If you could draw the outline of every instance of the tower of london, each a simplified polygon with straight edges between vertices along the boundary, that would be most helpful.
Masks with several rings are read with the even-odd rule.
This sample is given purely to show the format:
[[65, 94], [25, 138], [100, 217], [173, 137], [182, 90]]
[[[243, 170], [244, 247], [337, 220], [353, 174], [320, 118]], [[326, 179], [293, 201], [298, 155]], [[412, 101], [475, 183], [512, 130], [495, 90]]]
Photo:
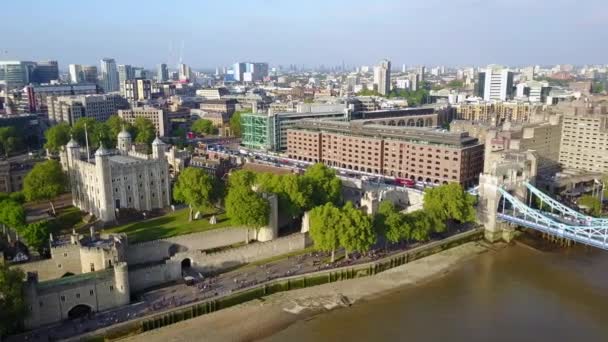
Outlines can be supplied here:
[[167, 145], [157, 137], [152, 144], [152, 154], [147, 154], [136, 152], [132, 143], [132, 136], [124, 129], [117, 136], [117, 150], [106, 149], [102, 143], [95, 153], [93, 159], [83, 158], [79, 144], [72, 138], [60, 154], [61, 164], [69, 176], [73, 201], [73, 205], [93, 215], [103, 222], [110, 222], [115, 220], [120, 210], [126, 208], [143, 211], [170, 206], [169, 168], [165, 152]]

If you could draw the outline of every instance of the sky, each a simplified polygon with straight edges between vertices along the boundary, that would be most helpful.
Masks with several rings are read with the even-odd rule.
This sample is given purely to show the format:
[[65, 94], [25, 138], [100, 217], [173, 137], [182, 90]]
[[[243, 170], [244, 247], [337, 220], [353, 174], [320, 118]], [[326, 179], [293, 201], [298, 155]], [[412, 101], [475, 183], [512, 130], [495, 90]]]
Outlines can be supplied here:
[[180, 60], [194, 68], [212, 68], [229, 65], [236, 61], [270, 62], [271, 66], [293, 64], [310, 66], [356, 65], [371, 65], [386, 57], [395, 65], [483, 65], [493, 63], [509, 65], [592, 64], [608, 63], [608, 0], [303, 0], [146, 0], [27, 0], [2, 0], [2, 18], [0, 22], [0, 60], [57, 60], [64, 71], [70, 63], [99, 65], [100, 58], [112, 57], [120, 64], [153, 67], [160, 63], [177, 64]]

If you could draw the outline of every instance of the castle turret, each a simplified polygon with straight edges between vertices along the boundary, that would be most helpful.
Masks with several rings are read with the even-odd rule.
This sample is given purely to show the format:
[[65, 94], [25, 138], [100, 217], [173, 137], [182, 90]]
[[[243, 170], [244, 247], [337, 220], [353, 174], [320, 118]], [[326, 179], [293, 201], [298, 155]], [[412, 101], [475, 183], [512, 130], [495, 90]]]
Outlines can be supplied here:
[[75, 162], [76, 161], [80, 159], [80, 147], [73, 137], [72, 136], [70, 140], [65, 147], [66, 149], [66, 154], [68, 162], [68, 168], [72, 168]]
[[100, 141], [100, 146], [95, 154], [95, 164], [97, 176], [98, 196], [98, 202], [96, 216], [103, 221], [112, 221], [115, 217], [113, 208], [114, 204], [112, 202], [112, 194], [111, 167], [109, 158], [111, 154], [109, 150], [106, 149]]
[[38, 302], [37, 288], [38, 282], [38, 277], [37, 273], [28, 272], [26, 281], [24, 285], [24, 289], [25, 301], [30, 308], [29, 314], [24, 323], [27, 328], [35, 327], [40, 319], [40, 306]]
[[116, 305], [124, 305], [129, 304], [130, 300], [130, 289], [128, 271], [128, 267], [126, 262], [120, 262], [116, 263], [114, 267], [115, 287], [117, 291], [116, 294]]
[[126, 130], [124, 126], [123, 125], [122, 131], [118, 134], [117, 139], [117, 148], [121, 154], [126, 154], [131, 150], [132, 142], [132, 138], [130, 133]]
[[165, 153], [166, 149], [166, 144], [157, 136], [153, 142], [152, 144], [152, 148], [153, 158], [155, 159], [159, 159], [164, 158]]

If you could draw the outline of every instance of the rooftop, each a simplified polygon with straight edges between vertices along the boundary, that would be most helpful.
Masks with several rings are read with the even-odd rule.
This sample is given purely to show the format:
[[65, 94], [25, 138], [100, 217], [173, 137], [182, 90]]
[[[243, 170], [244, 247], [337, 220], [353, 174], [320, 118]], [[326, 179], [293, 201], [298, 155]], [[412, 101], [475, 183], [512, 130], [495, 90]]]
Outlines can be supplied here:
[[295, 127], [308, 130], [326, 131], [358, 136], [363, 136], [404, 140], [418, 141], [430, 143], [452, 145], [460, 147], [479, 144], [478, 139], [469, 136], [467, 132], [462, 132], [456, 133], [441, 129], [426, 127], [394, 126], [376, 125], [374, 124], [364, 125], [359, 122], [346, 122], [322, 120], [301, 120]]

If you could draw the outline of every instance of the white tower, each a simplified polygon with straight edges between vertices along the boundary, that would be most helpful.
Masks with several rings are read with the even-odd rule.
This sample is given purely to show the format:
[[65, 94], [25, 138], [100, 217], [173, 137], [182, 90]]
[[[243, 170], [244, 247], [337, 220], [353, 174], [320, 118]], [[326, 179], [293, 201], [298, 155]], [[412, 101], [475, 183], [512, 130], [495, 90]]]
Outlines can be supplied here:
[[111, 167], [110, 164], [109, 157], [111, 153], [103, 147], [103, 143], [100, 142], [100, 146], [95, 154], [95, 163], [98, 185], [98, 200], [96, 216], [103, 221], [112, 221], [115, 217], [113, 208], [112, 197]]

